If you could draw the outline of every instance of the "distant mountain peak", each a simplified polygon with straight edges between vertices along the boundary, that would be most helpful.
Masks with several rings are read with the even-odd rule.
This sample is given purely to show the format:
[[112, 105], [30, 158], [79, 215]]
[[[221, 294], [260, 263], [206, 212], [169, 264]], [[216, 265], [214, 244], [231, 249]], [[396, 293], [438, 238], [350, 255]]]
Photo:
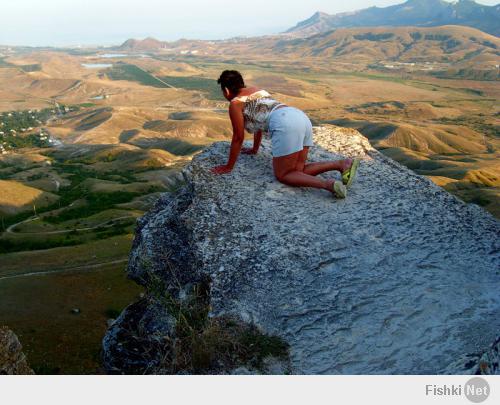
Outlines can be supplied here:
[[118, 49], [125, 50], [136, 50], [140, 51], [149, 50], [155, 50], [164, 46], [164, 42], [158, 40], [152, 37], [148, 37], [142, 40], [138, 39], [129, 39], [124, 42]]
[[300, 22], [285, 32], [290, 34], [305, 37], [339, 28], [369, 27], [380, 26], [417, 26], [426, 27], [446, 25], [460, 25], [473, 27], [496, 36], [500, 36], [500, 5], [490, 6], [479, 4], [472, 0], [458, 0], [454, 2], [450, 2], [443, 0], [408, 0], [403, 3], [383, 8], [372, 7], [355, 11], [330, 15], [324, 12], [318, 11], [309, 18]]
[[316, 18], [328, 17], [331, 16], [327, 13], [322, 11], [316, 11], [318, 12], [314, 13], [313, 17]]
[[327, 13], [321, 11], [317, 11], [308, 19], [298, 23], [296, 26], [288, 30], [287, 32], [299, 31], [305, 28], [310, 27], [315, 27], [314, 29], [318, 32], [322, 30], [323, 27], [329, 24], [329, 21], [332, 16]]
[[418, 5], [425, 4], [446, 4], [447, 2], [443, 0], [408, 0], [402, 5], [414, 4]]

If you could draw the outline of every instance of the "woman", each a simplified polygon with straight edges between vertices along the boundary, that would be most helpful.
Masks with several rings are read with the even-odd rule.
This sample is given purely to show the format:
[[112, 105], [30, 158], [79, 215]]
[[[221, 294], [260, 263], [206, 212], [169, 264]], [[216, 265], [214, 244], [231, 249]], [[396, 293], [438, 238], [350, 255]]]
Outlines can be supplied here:
[[[345, 198], [347, 193], [346, 187], [352, 183], [360, 161], [351, 159], [313, 163], [306, 163], [309, 149], [313, 145], [312, 132], [312, 125], [306, 114], [300, 110], [283, 104], [272, 98], [269, 93], [256, 87], [246, 87], [243, 78], [239, 72], [232, 70], [226, 70], [221, 75], [218, 82], [226, 99], [230, 102], [229, 113], [233, 128], [233, 135], [228, 162], [224, 165], [213, 168], [212, 173], [223, 174], [231, 172], [235, 165], [240, 152], [247, 154], [256, 154], [259, 149], [263, 132], [267, 132], [271, 135], [274, 174], [279, 181], [290, 186], [301, 187], [310, 187], [328, 190], [337, 198]], [[342, 182], [333, 180], [327, 180], [317, 177], [318, 174], [335, 170], [342, 172]], [[253, 148], [242, 148], [245, 128], [249, 133], [254, 134]]]

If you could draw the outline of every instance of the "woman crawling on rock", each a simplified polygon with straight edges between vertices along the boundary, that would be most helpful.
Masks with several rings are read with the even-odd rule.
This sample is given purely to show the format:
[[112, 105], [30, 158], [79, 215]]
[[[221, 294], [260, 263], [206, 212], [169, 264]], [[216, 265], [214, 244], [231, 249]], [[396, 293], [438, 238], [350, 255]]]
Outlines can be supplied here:
[[[263, 132], [269, 133], [271, 138], [274, 174], [279, 181], [290, 186], [301, 187], [310, 187], [328, 190], [337, 198], [345, 198], [347, 193], [346, 187], [351, 184], [355, 176], [359, 161], [351, 159], [313, 163], [306, 163], [309, 149], [313, 145], [312, 130], [311, 122], [305, 113], [296, 108], [285, 105], [272, 98], [267, 91], [254, 87], [246, 87], [242, 76], [239, 72], [232, 70], [226, 70], [221, 75], [218, 82], [226, 99], [230, 102], [229, 113], [233, 127], [233, 135], [228, 162], [224, 165], [213, 168], [212, 173], [223, 174], [231, 172], [235, 165], [240, 152], [247, 154], [256, 154], [259, 149]], [[342, 182], [333, 180], [327, 180], [317, 177], [318, 174], [335, 170], [342, 173]], [[242, 148], [245, 128], [250, 133], [254, 134], [254, 141], [253, 148]]]

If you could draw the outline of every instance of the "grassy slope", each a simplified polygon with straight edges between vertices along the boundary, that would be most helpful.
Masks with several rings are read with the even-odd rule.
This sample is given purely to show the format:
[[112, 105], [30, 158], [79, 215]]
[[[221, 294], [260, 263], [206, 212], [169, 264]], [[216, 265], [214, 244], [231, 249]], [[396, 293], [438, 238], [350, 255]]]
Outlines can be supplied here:
[[38, 189], [24, 185], [16, 181], [0, 180], [0, 215], [12, 215], [27, 211], [32, 213], [35, 205], [40, 208], [53, 204], [58, 200], [58, 196], [51, 193], [44, 192]]
[[[107, 319], [114, 317], [127, 305], [135, 300], [140, 291], [138, 285], [126, 280], [122, 264], [103, 266], [99, 268], [85, 271], [11, 279], [0, 281], [0, 293], [2, 297], [0, 304], [0, 323], [8, 325], [18, 334], [31, 365], [38, 374], [76, 374], [99, 373], [101, 339], [107, 327]], [[74, 315], [71, 310], [77, 308], [82, 312]]]

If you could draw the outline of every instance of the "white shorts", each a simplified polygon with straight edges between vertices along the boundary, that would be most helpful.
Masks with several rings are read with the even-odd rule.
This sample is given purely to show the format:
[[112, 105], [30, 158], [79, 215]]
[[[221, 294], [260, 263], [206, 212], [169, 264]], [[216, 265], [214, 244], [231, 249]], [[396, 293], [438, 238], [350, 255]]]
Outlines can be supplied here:
[[274, 110], [269, 117], [269, 132], [272, 143], [272, 153], [273, 157], [279, 157], [289, 155], [303, 150], [304, 148], [313, 146], [313, 138], [312, 123], [306, 114], [302, 111], [296, 108], [287, 106]]

